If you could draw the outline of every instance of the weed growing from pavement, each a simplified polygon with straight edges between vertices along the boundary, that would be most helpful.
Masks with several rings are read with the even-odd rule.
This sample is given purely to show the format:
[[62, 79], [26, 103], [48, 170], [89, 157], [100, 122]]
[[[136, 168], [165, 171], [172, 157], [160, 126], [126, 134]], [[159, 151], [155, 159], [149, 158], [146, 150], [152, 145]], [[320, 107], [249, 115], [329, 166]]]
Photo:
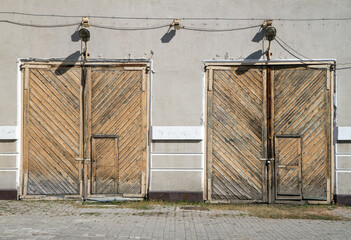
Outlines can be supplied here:
[[[35, 201], [25, 200], [23, 201], [0, 201], [0, 215], [19, 214], [26, 214], [33, 211], [37, 208], [46, 213], [56, 212], [58, 205], [67, 205], [67, 211], [71, 212], [75, 208], [89, 208], [93, 209], [104, 208], [127, 208], [139, 210], [145, 215], [146, 211], [151, 214], [158, 209], [162, 208], [162, 216], [164, 211], [168, 214], [173, 211], [176, 217], [178, 212], [195, 211], [216, 211], [214, 215], [222, 215], [228, 213], [220, 211], [234, 211], [230, 215], [234, 217], [250, 216], [262, 218], [281, 219], [307, 219], [330, 220], [351, 220], [351, 207], [332, 205], [294, 205], [272, 204], [213, 204], [201, 202], [189, 202], [185, 201], [171, 202], [148, 200], [150, 201], [136, 201], [120, 202], [116, 201], [108, 202], [91, 202], [69, 201]], [[347, 214], [339, 214], [343, 212]]]
[[350, 207], [342, 207], [335, 205], [303, 205], [269, 204], [213, 204], [201, 202], [189, 202], [185, 201], [171, 202], [150, 200], [148, 201], [133, 202], [97, 203], [84, 203], [80, 206], [84, 207], [111, 206], [121, 208], [127, 208], [143, 210], [148, 210], [153, 209], [157, 206], [164, 208], [168, 207], [175, 210], [178, 208], [182, 210], [209, 211], [213, 210], [232, 211], [238, 211], [239, 213], [234, 216], [249, 216], [262, 218], [281, 219], [306, 219], [329, 220], [348, 220], [343, 217], [335, 215], [332, 211], [338, 208], [351, 209]]

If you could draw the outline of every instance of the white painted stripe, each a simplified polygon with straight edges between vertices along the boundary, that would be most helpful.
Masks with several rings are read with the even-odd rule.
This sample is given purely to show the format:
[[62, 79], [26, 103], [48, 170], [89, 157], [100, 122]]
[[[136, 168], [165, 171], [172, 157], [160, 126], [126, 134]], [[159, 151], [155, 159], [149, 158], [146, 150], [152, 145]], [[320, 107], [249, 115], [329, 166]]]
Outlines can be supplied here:
[[192, 156], [196, 156], [203, 155], [203, 153], [151, 153], [152, 156], [163, 155], [167, 156], [170, 155], [181, 155]]
[[163, 152], [154, 152], [156, 153], [151, 153], [151, 155], [193, 155], [191, 154], [198, 155], [203, 155], [203, 153], [187, 153], [181, 152], [183, 153], [169, 152], [171, 153]]
[[162, 171], [167, 171], [182, 172], [201, 172], [204, 170], [202, 169], [183, 169], [179, 168], [175, 169], [159, 168], [153, 168], [149, 170], [157, 172]]
[[22, 141], [21, 137], [22, 121], [22, 82], [20, 66], [21, 65], [21, 61], [22, 60], [18, 59], [17, 64], [17, 123], [18, 129], [17, 127], [18, 133], [18, 139], [16, 143], [16, 150], [18, 154], [16, 158], [16, 163], [17, 169], [19, 169], [17, 172], [16, 180], [16, 184], [17, 188], [19, 188], [20, 180], [20, 176], [21, 156], [21, 151], [22, 153], [21, 147]]
[[340, 127], [336, 128], [338, 129], [338, 139], [336, 139], [340, 141], [351, 140], [351, 127], [346, 126], [344, 127]]
[[203, 140], [203, 126], [152, 126], [152, 140]]
[[17, 140], [18, 138], [18, 133], [17, 126], [0, 126], [0, 140]]

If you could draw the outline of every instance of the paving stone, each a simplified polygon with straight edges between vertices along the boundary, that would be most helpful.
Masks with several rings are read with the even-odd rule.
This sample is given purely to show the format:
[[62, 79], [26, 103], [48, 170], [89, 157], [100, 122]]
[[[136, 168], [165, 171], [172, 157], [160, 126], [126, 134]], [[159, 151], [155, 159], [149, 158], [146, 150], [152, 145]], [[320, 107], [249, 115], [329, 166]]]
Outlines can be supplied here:
[[[302, 220], [296, 219], [262, 219], [245, 215], [242, 216], [242, 212], [213, 210], [209, 211], [191, 210], [184, 210], [172, 207], [157, 207], [147, 210], [117, 208], [113, 206], [107, 208], [103, 207], [82, 208], [78, 206], [63, 202], [41, 202], [19, 201], [0, 201], [0, 239], [125, 239], [349, 239], [351, 235], [351, 221]], [[349, 217], [351, 212], [338, 209], [334, 212], [340, 216]]]

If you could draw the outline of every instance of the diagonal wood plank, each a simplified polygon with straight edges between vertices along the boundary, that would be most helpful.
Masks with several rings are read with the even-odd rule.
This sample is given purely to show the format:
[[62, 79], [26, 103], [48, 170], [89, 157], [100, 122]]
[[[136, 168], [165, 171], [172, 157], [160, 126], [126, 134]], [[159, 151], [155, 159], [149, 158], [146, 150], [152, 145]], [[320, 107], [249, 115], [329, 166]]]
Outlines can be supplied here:
[[27, 129], [28, 136], [25, 138], [28, 145], [28, 172], [27, 195], [61, 195], [78, 194], [79, 190], [78, 168], [77, 163], [74, 159], [78, 157], [79, 139], [79, 118], [80, 104], [79, 100], [80, 84], [80, 69], [71, 68], [66, 71], [58, 72], [53, 69], [30, 69], [29, 79], [29, 101], [25, 107], [28, 108], [28, 115], [25, 116], [27, 120], [27, 125], [23, 126]]
[[213, 101], [208, 103], [212, 105], [213, 110], [208, 118], [212, 125], [212, 152], [212, 199], [225, 200], [255, 200], [259, 201], [263, 198], [262, 194], [263, 178], [262, 174], [263, 166], [260, 160], [262, 152], [263, 140], [263, 80], [260, 68], [254, 67], [241, 68], [237, 67], [233, 67], [229, 69], [213, 70]]

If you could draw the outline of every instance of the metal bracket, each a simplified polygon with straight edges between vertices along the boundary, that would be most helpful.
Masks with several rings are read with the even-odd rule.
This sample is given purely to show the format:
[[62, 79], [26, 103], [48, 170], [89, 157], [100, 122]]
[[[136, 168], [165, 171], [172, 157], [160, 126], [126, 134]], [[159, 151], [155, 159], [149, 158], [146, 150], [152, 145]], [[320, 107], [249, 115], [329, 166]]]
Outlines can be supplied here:
[[276, 159], [272, 158], [260, 158], [261, 161], [273, 161]]
[[80, 158], [75, 158], [76, 161], [90, 161], [90, 159]]
[[89, 27], [89, 23], [90, 21], [89, 17], [82, 17], [81, 26], [86, 27], [86, 28]]
[[180, 23], [180, 19], [174, 19], [170, 26], [173, 27], [174, 27], [175, 30], [179, 30], [181, 27]]

